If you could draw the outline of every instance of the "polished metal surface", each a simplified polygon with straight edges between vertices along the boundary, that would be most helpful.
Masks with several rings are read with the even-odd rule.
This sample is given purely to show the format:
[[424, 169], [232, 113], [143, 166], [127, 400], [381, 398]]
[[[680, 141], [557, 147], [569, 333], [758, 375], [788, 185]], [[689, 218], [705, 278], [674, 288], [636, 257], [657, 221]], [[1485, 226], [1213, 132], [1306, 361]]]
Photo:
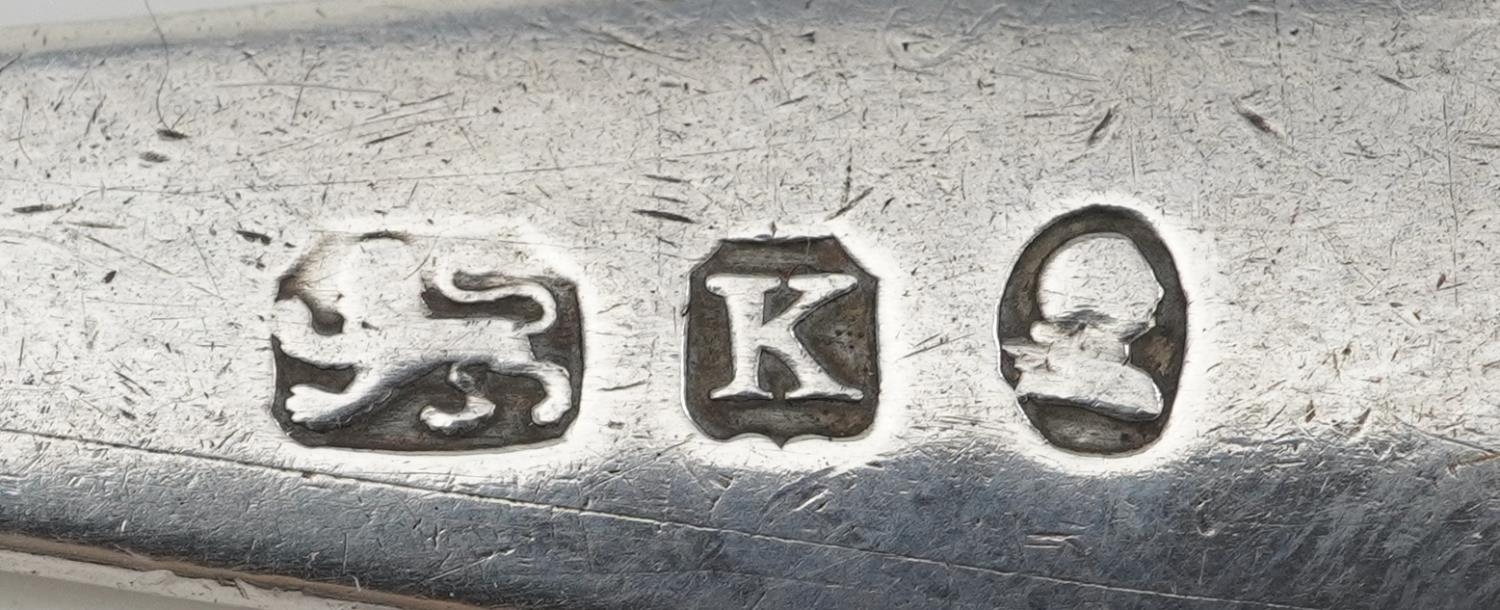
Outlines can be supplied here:
[[1500, 278], [1489, 249], [1500, 237], [1500, 16], [1488, 2], [934, 2], [907, 6], [849, 1], [596, 3], [561, 1], [358, 10], [334, 4], [0, 35], [0, 544], [11, 549], [412, 607], [1105, 608], [1490, 608], [1500, 604], [1500, 334]]

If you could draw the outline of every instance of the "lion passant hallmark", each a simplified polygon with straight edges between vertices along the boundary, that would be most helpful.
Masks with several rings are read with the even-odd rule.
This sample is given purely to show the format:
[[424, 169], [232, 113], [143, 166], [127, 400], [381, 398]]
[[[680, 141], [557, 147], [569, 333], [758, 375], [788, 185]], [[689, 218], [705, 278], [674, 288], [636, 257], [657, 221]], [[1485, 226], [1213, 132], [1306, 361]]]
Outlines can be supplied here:
[[282, 277], [276, 294], [273, 345], [276, 362], [276, 391], [272, 412], [291, 437], [305, 444], [391, 450], [443, 450], [497, 447], [538, 442], [561, 436], [576, 414], [582, 369], [582, 335], [576, 285], [537, 265], [536, 258], [510, 240], [461, 239], [388, 230], [325, 234]]

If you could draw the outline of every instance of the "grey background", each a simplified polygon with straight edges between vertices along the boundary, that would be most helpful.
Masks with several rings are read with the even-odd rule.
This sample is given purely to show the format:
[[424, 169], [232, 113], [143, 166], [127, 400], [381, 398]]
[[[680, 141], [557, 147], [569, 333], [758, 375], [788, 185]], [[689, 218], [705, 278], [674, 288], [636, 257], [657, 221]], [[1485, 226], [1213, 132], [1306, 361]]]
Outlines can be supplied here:
[[[54, 0], [42, 2], [10, 2], [0, 3], [0, 27], [37, 24], [139, 17], [148, 16], [147, 3], [140, 1], [122, 0]], [[267, 0], [153, 0], [149, 5], [152, 12], [159, 14], [203, 10], [227, 7], [274, 3]]]

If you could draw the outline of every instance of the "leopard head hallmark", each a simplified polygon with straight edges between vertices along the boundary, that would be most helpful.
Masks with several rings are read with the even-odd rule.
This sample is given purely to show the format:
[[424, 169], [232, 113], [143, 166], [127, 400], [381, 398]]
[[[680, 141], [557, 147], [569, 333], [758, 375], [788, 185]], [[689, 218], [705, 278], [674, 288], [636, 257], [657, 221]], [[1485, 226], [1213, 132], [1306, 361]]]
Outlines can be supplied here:
[[583, 366], [581, 317], [576, 285], [536, 267], [534, 259], [497, 240], [451, 239], [388, 231], [326, 233], [281, 278], [275, 300], [272, 344], [277, 378], [272, 413], [290, 437], [306, 445], [410, 451], [464, 450], [530, 444], [561, 437], [577, 414]]

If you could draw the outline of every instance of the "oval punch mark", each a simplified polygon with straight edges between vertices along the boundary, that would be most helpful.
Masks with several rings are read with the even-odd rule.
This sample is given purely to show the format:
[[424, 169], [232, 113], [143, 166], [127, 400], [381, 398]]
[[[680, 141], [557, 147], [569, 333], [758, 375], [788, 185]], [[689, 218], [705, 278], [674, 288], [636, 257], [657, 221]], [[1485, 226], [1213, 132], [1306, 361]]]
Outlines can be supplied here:
[[1150, 223], [1137, 213], [1122, 207], [1094, 205], [1063, 215], [1045, 226], [1022, 251], [1008, 281], [999, 309], [1002, 375], [1016, 389], [1021, 408], [1047, 441], [1066, 450], [1091, 454], [1120, 454], [1144, 448], [1159, 437], [1172, 411], [1186, 354], [1187, 302], [1172, 254]]

